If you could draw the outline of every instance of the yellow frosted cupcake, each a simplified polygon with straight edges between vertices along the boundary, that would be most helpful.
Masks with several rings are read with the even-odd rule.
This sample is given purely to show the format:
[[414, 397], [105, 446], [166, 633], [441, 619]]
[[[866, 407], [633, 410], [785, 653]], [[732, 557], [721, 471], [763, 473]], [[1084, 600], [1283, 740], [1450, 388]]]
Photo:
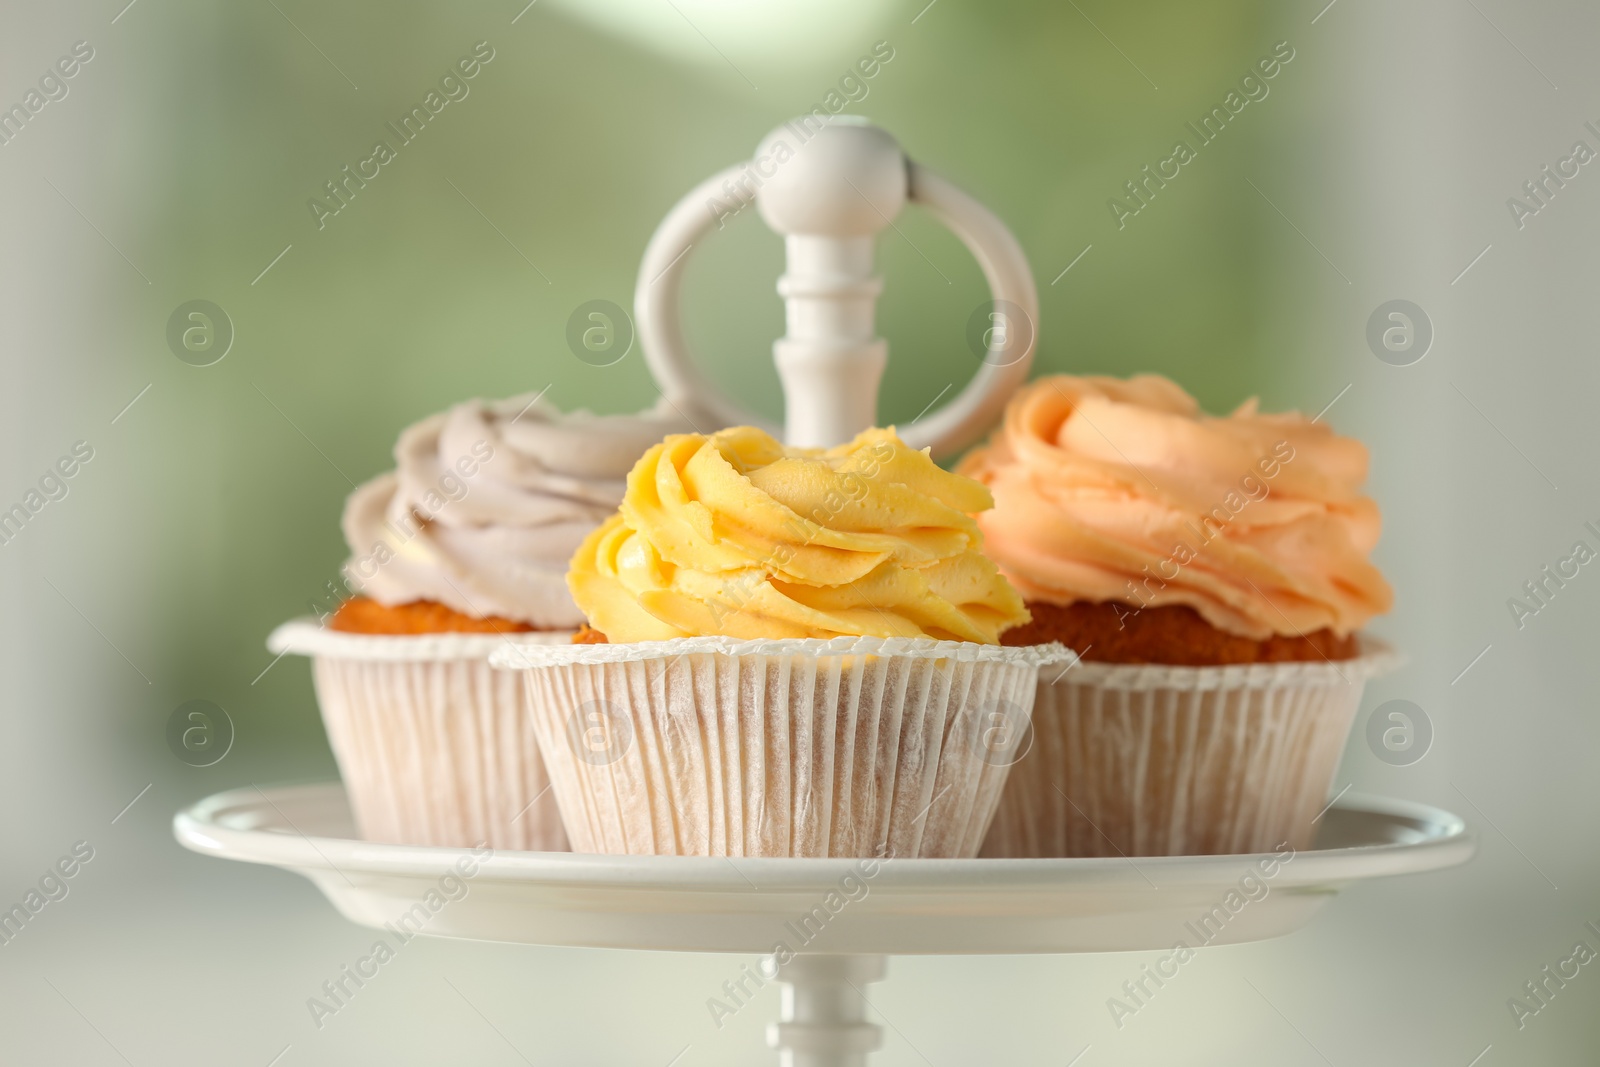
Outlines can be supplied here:
[[735, 428], [712, 435], [674, 435], [648, 451], [634, 468], [619, 512], [583, 541], [567, 575], [573, 599], [607, 642], [502, 650], [493, 662], [526, 671], [535, 725], [574, 849], [599, 852], [782, 856], [972, 856], [978, 851], [1031, 709], [1038, 663], [1067, 656], [1059, 647], [1003, 648], [998, 635], [1029, 618], [1020, 598], [982, 551], [982, 536], [971, 515], [993, 505], [984, 486], [942, 469], [887, 430], [868, 430], [849, 443], [829, 450], [790, 449], [755, 428]]

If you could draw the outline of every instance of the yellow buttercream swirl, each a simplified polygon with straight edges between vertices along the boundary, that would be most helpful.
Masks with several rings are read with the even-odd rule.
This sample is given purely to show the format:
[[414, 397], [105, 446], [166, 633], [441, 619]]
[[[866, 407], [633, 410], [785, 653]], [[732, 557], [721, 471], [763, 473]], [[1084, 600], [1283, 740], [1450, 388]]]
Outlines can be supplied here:
[[997, 643], [999, 632], [1029, 619], [1020, 597], [981, 550], [982, 536], [971, 514], [992, 507], [993, 499], [984, 485], [939, 468], [926, 453], [911, 449], [890, 430], [869, 429], [847, 444], [825, 450], [787, 448], [759, 429], [741, 426], [710, 435], [672, 435], [648, 451], [631, 471], [620, 511], [586, 539], [573, 558], [567, 579], [574, 598], [593, 626], [615, 643], [710, 635], [740, 638], [926, 637]]

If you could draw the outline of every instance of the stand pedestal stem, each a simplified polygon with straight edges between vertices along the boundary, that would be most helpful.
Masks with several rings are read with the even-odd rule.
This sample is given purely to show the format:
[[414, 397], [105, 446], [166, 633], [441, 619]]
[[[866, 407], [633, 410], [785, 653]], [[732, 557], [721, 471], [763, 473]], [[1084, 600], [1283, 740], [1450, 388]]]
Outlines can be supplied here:
[[781, 1067], [866, 1067], [868, 1054], [882, 1046], [882, 1028], [866, 1021], [867, 1004], [860, 987], [885, 978], [887, 962], [883, 956], [799, 955], [779, 967], [777, 979], [785, 984], [782, 994], [782, 1020], [768, 1027], [768, 1044], [779, 1051]]

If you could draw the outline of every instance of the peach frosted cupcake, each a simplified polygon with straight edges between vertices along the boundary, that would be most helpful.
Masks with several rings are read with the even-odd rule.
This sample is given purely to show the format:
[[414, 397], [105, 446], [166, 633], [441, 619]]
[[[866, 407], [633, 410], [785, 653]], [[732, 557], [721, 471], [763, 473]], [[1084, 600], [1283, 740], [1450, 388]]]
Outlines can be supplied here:
[[1002, 629], [1027, 621], [1021, 599], [981, 551], [982, 535], [970, 514], [991, 506], [985, 487], [941, 469], [886, 430], [867, 430], [850, 443], [826, 450], [789, 449], [759, 430], [740, 427], [712, 435], [674, 435], [650, 450], [632, 470], [620, 511], [587, 538], [572, 559], [569, 581], [575, 600], [607, 642], [499, 650], [494, 663], [526, 672], [535, 724], [574, 849], [595, 852], [764, 856], [973, 856], [982, 842], [1034, 698], [1038, 664], [1067, 658], [1059, 646], [1009, 650], [997, 642]]
[[559, 851], [567, 842], [515, 680], [488, 668], [489, 651], [502, 645], [569, 641], [583, 619], [565, 586], [565, 562], [577, 545], [617, 507], [627, 472], [645, 448], [684, 423], [669, 407], [627, 417], [563, 413], [531, 396], [493, 402], [469, 400], [402, 432], [395, 449], [397, 468], [358, 487], [347, 500], [342, 526], [352, 555], [344, 568], [344, 587], [352, 594], [333, 612], [283, 625], [268, 640], [273, 652], [309, 654], [321, 711], [360, 832], [369, 840], [407, 844]]
[[1300, 414], [1261, 414], [1253, 399], [1226, 417], [1207, 417], [1188, 394], [1166, 378], [1147, 375], [1127, 380], [1057, 376], [1035, 381], [1013, 399], [1000, 430], [958, 468], [991, 488], [997, 506], [978, 517], [991, 555], [1026, 599], [1033, 620], [1005, 634], [1007, 645], [1060, 640], [1084, 660], [1064, 676], [1041, 680], [1032, 747], [1013, 773], [985, 855], [1133, 855], [1243, 852], [1310, 843], [1367, 677], [1393, 663], [1393, 652], [1358, 632], [1369, 619], [1391, 607], [1391, 589], [1368, 558], [1381, 529], [1378, 509], [1360, 489], [1368, 468], [1365, 447]]

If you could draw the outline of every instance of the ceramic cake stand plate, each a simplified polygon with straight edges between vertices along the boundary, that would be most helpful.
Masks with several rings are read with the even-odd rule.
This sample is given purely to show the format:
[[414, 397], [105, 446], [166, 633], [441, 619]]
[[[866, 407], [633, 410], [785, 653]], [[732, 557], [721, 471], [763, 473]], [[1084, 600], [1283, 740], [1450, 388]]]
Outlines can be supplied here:
[[[743, 859], [500, 852], [476, 862], [467, 893], [428, 918], [430, 935], [544, 945], [764, 953], [785, 939], [795, 951], [862, 954], [1061, 953], [1169, 948], [1186, 923], [1219, 904], [1249, 875], [1265, 889], [1245, 888], [1246, 905], [1231, 913], [1211, 943], [1230, 944], [1280, 936], [1301, 927], [1338, 891], [1355, 880], [1444, 868], [1466, 860], [1475, 848], [1460, 818], [1437, 809], [1391, 800], [1346, 798], [1324, 815], [1317, 849], [1262, 868], [1272, 855], [1031, 860], [841, 859]], [[375, 844], [357, 840], [343, 788], [335, 783], [219, 793], [176, 816], [177, 839], [197, 852], [291, 869], [313, 881], [347, 918], [370, 927], [393, 922], [426, 896], [467, 850]]]
[[774, 956], [764, 965], [792, 986], [771, 1041], [795, 1067], [860, 1064], [881, 1035], [866, 1019], [859, 985], [882, 978], [887, 954], [1060, 953], [1167, 949], [1181, 939], [1191, 945], [1232, 944], [1280, 936], [1301, 927], [1335, 894], [1356, 880], [1437, 870], [1467, 861], [1476, 847], [1462, 820], [1447, 812], [1405, 801], [1346, 796], [1323, 815], [1315, 849], [1290, 855], [1011, 860], [845, 859], [744, 859], [501, 852], [479, 856], [467, 850], [375, 844], [357, 840], [343, 788], [332, 783], [221, 793], [176, 815], [175, 835], [195, 852], [289, 869], [310, 878], [344, 916], [360, 924], [449, 937], [541, 945], [748, 953]]

